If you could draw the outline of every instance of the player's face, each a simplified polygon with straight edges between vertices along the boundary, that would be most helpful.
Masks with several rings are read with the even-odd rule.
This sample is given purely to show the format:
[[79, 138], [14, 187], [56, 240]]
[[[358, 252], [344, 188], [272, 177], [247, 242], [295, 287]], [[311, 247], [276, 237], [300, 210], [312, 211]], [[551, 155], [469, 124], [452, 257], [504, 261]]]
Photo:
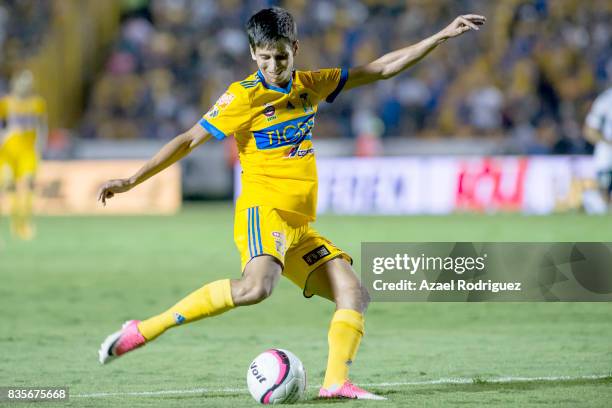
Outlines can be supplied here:
[[298, 46], [297, 41], [293, 44], [283, 41], [261, 47], [256, 47], [256, 50], [251, 49], [252, 58], [255, 60], [267, 83], [280, 87], [285, 87], [291, 78], [294, 61], [294, 57], [297, 52]]
[[28, 96], [32, 92], [33, 86], [33, 79], [32, 74], [28, 71], [23, 71], [16, 76], [13, 80], [12, 85], [12, 92], [19, 96]]

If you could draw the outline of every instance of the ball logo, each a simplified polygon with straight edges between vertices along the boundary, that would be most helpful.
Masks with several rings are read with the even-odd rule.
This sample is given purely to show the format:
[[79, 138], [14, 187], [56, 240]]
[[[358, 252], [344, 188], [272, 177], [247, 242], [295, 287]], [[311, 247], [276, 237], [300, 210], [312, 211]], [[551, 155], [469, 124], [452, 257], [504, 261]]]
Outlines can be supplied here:
[[250, 367], [251, 374], [257, 379], [259, 383], [262, 383], [266, 381], [267, 380], [259, 371], [256, 363], [252, 363]]

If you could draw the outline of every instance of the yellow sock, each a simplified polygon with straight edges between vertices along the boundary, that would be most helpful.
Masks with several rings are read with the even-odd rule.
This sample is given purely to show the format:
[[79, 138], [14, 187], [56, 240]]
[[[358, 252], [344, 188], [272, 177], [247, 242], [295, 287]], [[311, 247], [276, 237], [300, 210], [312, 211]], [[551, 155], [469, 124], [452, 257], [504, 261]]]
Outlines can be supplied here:
[[362, 337], [364, 332], [364, 318], [362, 314], [356, 311], [348, 309], [339, 309], [335, 313], [332, 319], [328, 335], [329, 352], [326, 372], [323, 387], [327, 389], [334, 385], [341, 386], [348, 378], [349, 369], [355, 357]]
[[195, 291], [190, 294], [168, 310], [161, 314], [139, 323], [138, 328], [141, 334], [149, 341], [154, 339], [170, 328], [174, 327], [178, 325], [217, 315], [229, 310], [234, 307], [231, 292], [230, 280], [226, 279], [210, 283]]

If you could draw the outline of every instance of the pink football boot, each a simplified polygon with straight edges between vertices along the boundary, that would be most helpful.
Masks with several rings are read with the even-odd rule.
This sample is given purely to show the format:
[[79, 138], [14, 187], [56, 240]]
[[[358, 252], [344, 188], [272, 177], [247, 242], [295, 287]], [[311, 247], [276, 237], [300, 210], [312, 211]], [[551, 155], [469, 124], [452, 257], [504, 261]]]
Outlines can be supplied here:
[[101, 364], [106, 364], [112, 361], [118, 357], [126, 353], [142, 346], [145, 344], [146, 340], [139, 331], [137, 326], [140, 321], [136, 320], [129, 320], [123, 325], [121, 330], [114, 333], [108, 336], [101, 345], [99, 351], [99, 360]]
[[358, 387], [353, 384], [347, 379], [344, 384], [340, 387], [333, 390], [329, 390], [324, 388], [320, 388], [319, 397], [324, 398], [348, 398], [352, 399], [375, 400], [386, 400], [386, 398], [369, 392], [362, 389]]

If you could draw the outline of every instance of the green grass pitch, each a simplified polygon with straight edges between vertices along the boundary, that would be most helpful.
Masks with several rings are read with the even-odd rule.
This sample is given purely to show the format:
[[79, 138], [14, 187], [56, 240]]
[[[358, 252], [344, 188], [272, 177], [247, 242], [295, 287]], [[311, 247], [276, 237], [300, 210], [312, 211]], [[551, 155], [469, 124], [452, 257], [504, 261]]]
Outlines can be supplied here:
[[[172, 330], [153, 343], [105, 367], [97, 363], [97, 348], [104, 337], [129, 318], [145, 318], [160, 312], [191, 291], [214, 279], [239, 276], [239, 257], [233, 243], [232, 210], [229, 205], [192, 206], [174, 217], [45, 217], [38, 220], [39, 237], [33, 242], [10, 241], [5, 219], [0, 224], [0, 236], [4, 242], [0, 251], [0, 306], [2, 315], [0, 335], [0, 386], [69, 386], [71, 398], [68, 403], [48, 403], [44, 406], [105, 407], [112, 406], [151, 407], [236, 407], [257, 405], [246, 392], [246, 369], [252, 358], [268, 347], [283, 347], [295, 352], [305, 364], [310, 385], [303, 406], [377, 406], [384, 407], [507, 406], [594, 407], [609, 406], [612, 395], [612, 303], [373, 303], [368, 311], [365, 337], [352, 371], [352, 379], [389, 398], [387, 402], [324, 401], [315, 398], [326, 364], [327, 328], [334, 305], [321, 299], [304, 299], [298, 289], [284, 279], [271, 298], [259, 305], [233, 310], [225, 315]], [[612, 241], [612, 218], [571, 215], [544, 217], [455, 215], [446, 217], [321, 217], [314, 227], [356, 257], [358, 269], [360, 241]], [[458, 384], [438, 379], [459, 378]]]

